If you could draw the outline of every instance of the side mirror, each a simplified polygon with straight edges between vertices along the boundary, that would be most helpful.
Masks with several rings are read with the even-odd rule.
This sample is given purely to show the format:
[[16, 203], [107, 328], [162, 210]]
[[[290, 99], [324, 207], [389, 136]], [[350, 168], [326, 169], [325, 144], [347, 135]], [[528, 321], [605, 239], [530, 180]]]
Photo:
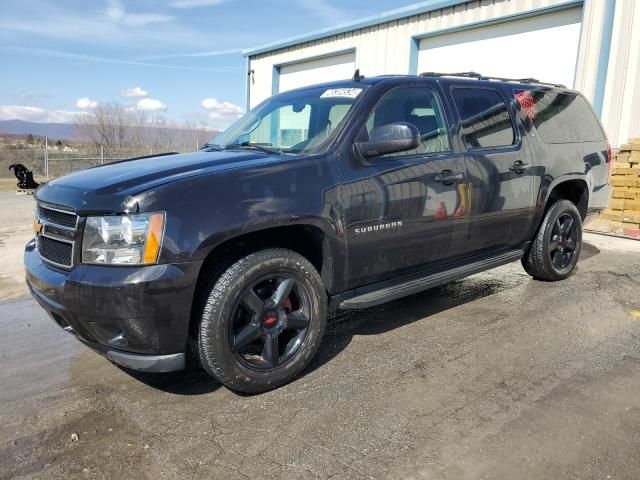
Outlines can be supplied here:
[[371, 131], [369, 141], [356, 143], [355, 147], [362, 157], [368, 158], [378, 156], [385, 154], [399, 152], [413, 149], [418, 147], [420, 143], [420, 132], [413, 124], [405, 122], [396, 122], [376, 127]]

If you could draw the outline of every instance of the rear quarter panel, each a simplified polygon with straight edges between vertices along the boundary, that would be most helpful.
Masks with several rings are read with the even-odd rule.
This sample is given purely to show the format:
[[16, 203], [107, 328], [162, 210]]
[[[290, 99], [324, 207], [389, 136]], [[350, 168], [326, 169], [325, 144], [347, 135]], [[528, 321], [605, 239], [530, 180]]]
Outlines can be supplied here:
[[[534, 189], [536, 193], [536, 217], [534, 223], [536, 229], [542, 219], [547, 201], [555, 188], [562, 183], [571, 180], [580, 180], [585, 182], [589, 191], [588, 209], [602, 209], [607, 206], [611, 192], [609, 184], [608, 144], [604, 130], [591, 108], [591, 113], [603, 132], [604, 139], [580, 142], [548, 143], [543, 140], [524, 108], [517, 102], [519, 112], [529, 134], [532, 153], [533, 166], [530, 171], [534, 178]], [[514, 94], [527, 88], [527, 86], [509, 87]], [[564, 90], [568, 93], [576, 94], [583, 98], [579, 92], [568, 90]]]

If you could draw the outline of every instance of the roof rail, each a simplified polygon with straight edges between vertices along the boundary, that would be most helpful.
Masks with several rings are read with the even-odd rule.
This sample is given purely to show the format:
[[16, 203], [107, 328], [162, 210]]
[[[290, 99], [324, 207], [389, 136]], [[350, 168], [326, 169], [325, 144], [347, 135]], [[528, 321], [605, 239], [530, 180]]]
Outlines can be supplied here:
[[540, 81], [534, 78], [509, 78], [493, 76], [485, 76], [476, 72], [469, 71], [471, 72], [448, 73], [432, 72], [423, 72], [418, 76], [425, 77], [455, 77], [470, 78], [480, 80], [495, 80], [505, 82], [514, 82], [526, 84], [535, 84], [546, 85], [561, 88], [567, 88], [565, 85]]

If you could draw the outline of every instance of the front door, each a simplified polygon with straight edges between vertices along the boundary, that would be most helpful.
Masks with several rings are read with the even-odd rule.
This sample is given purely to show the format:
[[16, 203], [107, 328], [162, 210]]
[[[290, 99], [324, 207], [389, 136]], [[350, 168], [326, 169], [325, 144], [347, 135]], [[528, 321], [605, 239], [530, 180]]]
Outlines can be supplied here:
[[470, 220], [467, 245], [469, 255], [517, 247], [527, 240], [535, 208], [535, 200], [530, 155], [526, 138], [520, 122], [509, 109], [501, 90], [490, 88], [452, 87], [452, 97], [460, 118], [462, 139], [467, 150], [466, 161], [469, 187], [469, 206]]
[[349, 259], [348, 274], [351, 288], [393, 277], [446, 262], [460, 255], [463, 251], [467, 215], [465, 178], [466, 174], [463, 154], [452, 149], [448, 125], [437, 93], [428, 87], [398, 87], [385, 94], [369, 116], [358, 137], [359, 141], [366, 140], [373, 128], [393, 122], [410, 122], [421, 132], [421, 144], [413, 150], [384, 155], [371, 159], [369, 165], [363, 164], [351, 150], [343, 159], [343, 181], [340, 191]]

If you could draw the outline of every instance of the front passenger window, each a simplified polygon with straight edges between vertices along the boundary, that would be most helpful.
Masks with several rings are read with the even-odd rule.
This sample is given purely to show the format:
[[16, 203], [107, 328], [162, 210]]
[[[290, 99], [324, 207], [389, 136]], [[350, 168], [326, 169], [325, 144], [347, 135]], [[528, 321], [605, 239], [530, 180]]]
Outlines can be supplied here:
[[402, 122], [412, 123], [419, 131], [421, 136], [421, 143], [416, 149], [384, 155], [384, 157], [436, 153], [450, 151], [451, 147], [444, 117], [440, 103], [434, 91], [429, 88], [421, 87], [408, 87], [393, 90], [385, 95], [368, 118], [365, 128], [368, 136], [374, 128], [391, 123]]

